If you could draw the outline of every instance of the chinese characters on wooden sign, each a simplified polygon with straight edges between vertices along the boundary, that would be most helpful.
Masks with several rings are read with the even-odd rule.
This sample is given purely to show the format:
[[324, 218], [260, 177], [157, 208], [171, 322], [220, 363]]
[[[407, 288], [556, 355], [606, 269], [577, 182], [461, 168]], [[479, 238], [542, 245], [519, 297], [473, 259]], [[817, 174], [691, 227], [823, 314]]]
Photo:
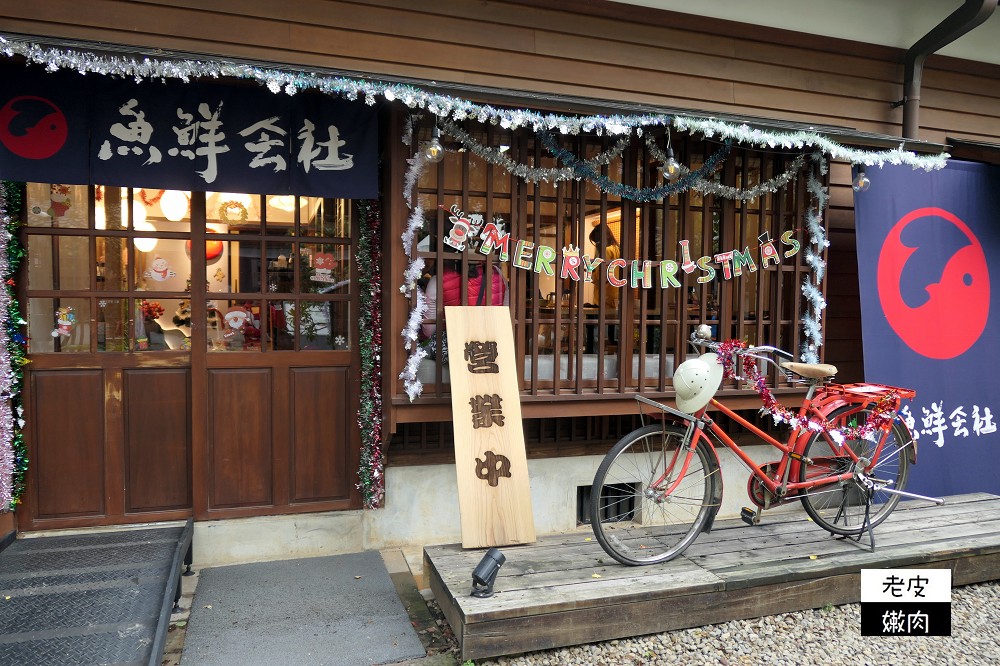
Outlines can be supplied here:
[[450, 347], [464, 352], [449, 355], [457, 472], [463, 546], [468, 548], [498, 546], [533, 542], [535, 538], [517, 378], [517, 372], [509, 310], [502, 306], [449, 306], [444, 309]]

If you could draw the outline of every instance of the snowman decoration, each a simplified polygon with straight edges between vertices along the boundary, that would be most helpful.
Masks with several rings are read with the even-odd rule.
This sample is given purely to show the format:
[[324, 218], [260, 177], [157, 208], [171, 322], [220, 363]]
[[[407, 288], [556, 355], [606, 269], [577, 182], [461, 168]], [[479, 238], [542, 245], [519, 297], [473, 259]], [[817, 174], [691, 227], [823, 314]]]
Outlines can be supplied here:
[[157, 256], [150, 265], [149, 269], [145, 271], [144, 276], [158, 282], [163, 282], [170, 278], [174, 277], [176, 273], [170, 269], [167, 260], [161, 257]]

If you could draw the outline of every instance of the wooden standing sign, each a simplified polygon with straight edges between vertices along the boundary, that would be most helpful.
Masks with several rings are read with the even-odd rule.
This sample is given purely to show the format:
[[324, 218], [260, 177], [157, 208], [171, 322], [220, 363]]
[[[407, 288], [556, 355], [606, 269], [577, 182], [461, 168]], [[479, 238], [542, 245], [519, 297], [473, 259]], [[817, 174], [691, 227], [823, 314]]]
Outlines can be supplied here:
[[445, 310], [447, 325], [457, 476], [463, 548], [475, 548], [530, 543], [535, 541], [529, 482], [522, 423], [516, 361], [509, 308], [501, 306], [447, 306]]

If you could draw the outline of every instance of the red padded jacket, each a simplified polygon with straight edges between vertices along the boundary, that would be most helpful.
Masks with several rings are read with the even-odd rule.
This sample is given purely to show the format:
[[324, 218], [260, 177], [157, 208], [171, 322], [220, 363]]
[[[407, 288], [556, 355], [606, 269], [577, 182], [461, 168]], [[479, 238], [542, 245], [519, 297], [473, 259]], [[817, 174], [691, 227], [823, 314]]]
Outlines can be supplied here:
[[[440, 293], [443, 300], [443, 305], [462, 305], [461, 290], [461, 275], [453, 269], [446, 268], [441, 276]], [[493, 267], [491, 294], [491, 305], [504, 305], [507, 286], [502, 275], [497, 267]], [[480, 294], [480, 289], [483, 279], [482, 273], [468, 278], [466, 291], [469, 305], [486, 304], [487, 300], [485, 293]]]

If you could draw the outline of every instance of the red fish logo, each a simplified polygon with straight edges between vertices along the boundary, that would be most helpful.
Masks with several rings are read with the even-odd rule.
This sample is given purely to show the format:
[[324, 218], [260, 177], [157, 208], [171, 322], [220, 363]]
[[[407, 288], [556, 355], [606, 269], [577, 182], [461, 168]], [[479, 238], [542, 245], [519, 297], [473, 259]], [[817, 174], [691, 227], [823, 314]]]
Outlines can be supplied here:
[[64, 113], [49, 100], [34, 96], [20, 96], [9, 100], [0, 110], [0, 141], [9, 151], [24, 159], [42, 160], [52, 157], [65, 145], [68, 135], [68, 124]]
[[979, 340], [988, 322], [990, 299], [990, 280], [984, 251], [977, 237], [958, 217], [941, 208], [929, 207], [911, 211], [893, 227], [883, 244], [879, 257], [877, 278], [879, 298], [888, 323], [910, 349], [923, 356], [936, 359], [951, 359], [963, 354]]

